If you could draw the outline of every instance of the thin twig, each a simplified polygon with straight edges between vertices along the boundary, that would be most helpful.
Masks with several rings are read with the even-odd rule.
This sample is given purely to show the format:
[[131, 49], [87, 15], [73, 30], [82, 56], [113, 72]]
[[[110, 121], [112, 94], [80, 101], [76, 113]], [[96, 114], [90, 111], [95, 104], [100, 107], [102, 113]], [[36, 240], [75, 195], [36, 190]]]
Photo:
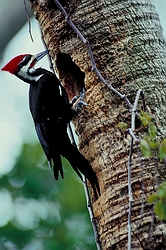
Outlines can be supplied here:
[[[137, 91], [137, 93], [133, 107], [133, 109], [131, 112], [132, 119], [131, 124], [131, 128], [128, 129], [129, 133], [131, 137], [130, 148], [128, 166], [128, 183], [129, 191], [128, 189], [129, 201], [129, 205], [128, 224], [128, 249], [131, 249], [131, 234], [132, 230], [131, 223], [132, 202], [132, 196], [131, 191], [132, 193], [131, 184], [131, 171], [132, 155], [132, 151], [133, 143], [134, 141], [137, 145], [137, 149], [139, 158], [141, 158], [140, 153], [140, 149], [139, 151], [138, 145], [140, 141], [141, 140], [137, 138], [134, 133], [135, 125], [135, 116], [137, 115], [136, 111], [139, 99], [141, 97], [143, 104], [143, 110], [145, 110], [145, 103], [144, 94], [142, 90], [141, 89]], [[141, 218], [142, 218], [144, 210], [144, 182], [142, 181], [141, 183], [142, 197], [142, 201], [140, 214]], [[142, 180], [143, 180], [143, 171], [141, 171]], [[141, 225], [139, 224], [138, 223], [137, 228]], [[141, 167], [143, 164], [140, 163]], [[134, 229], [136, 229], [135, 227]]]
[[31, 31], [31, 24], [30, 19], [27, 8], [25, 0], [23, 0], [23, 2], [26, 14], [28, 22], [29, 30], [30, 37], [32, 42], [34, 42]]
[[88, 187], [86, 179], [84, 175], [82, 175], [83, 179], [85, 193], [87, 204], [88, 211], [90, 216], [91, 221], [94, 233], [96, 245], [97, 246], [97, 250], [102, 250], [100, 242], [100, 240], [97, 227], [95, 220], [94, 214], [93, 212], [92, 205], [91, 201]]
[[128, 188], [129, 204], [128, 221], [128, 250], [131, 250], [131, 229], [132, 231], [131, 223], [132, 207], [132, 202], [134, 201], [132, 195], [131, 178], [131, 170], [132, 160], [133, 144], [133, 137], [131, 137], [130, 146], [129, 156], [128, 163]]
[[[84, 186], [85, 196], [86, 198], [88, 211], [90, 216], [91, 222], [93, 228], [95, 240], [97, 248], [97, 250], [101, 250], [101, 246], [99, 237], [96, 223], [91, 202], [89, 191], [86, 179], [84, 175], [82, 175], [83, 182]], [[71, 141], [71, 143], [76, 147], [77, 147], [74, 137], [71, 126], [70, 122], [68, 125], [68, 128], [69, 134]]]
[[135, 140], [138, 144], [139, 141], [134, 134], [135, 127], [136, 109], [137, 111], [138, 102], [141, 95], [141, 97], [143, 101], [143, 107], [145, 104], [143, 92], [140, 88], [137, 92], [135, 99], [135, 101], [133, 107], [131, 111], [131, 127], [129, 130], [130, 136], [131, 134], [130, 148], [129, 152], [128, 167], [128, 188], [129, 204], [128, 221], [128, 250], [131, 250], [131, 242], [132, 244], [131, 238], [131, 234], [132, 228], [131, 223], [132, 223], [131, 219], [132, 209], [132, 202], [134, 201], [132, 195], [131, 178], [131, 170], [132, 162], [133, 144]]
[[[143, 99], [143, 92], [140, 88], [137, 92], [135, 99], [135, 101], [132, 109], [131, 112], [132, 117], [131, 118], [131, 128], [133, 132], [135, 129], [135, 122], [136, 112], [138, 104], [138, 102], [140, 98], [140, 95]], [[143, 103], [144, 105], [144, 100]]]
[[128, 131], [130, 135], [133, 139], [135, 142], [139, 143], [140, 142], [140, 138], [139, 140], [135, 135], [133, 130], [131, 129], [133, 128], [129, 128]]
[[[97, 250], [101, 250], [101, 246], [99, 237], [96, 223], [91, 202], [90, 195], [86, 179], [84, 175], [82, 175], [83, 182], [84, 186], [85, 196], [86, 198], [88, 211], [90, 216], [91, 222], [93, 228], [95, 240], [97, 248]], [[68, 125], [69, 134], [71, 141], [72, 144], [76, 147], [77, 147], [74, 137], [71, 126], [70, 122]]]
[[[52, 61], [49, 53], [47, 54], [49, 65], [50, 70], [55, 74], [56, 74], [55, 70], [53, 66], [53, 62]], [[43, 43], [45, 49], [48, 50], [47, 46], [45, 42], [43, 34], [41, 28], [39, 27], [41, 34], [42, 43]]]

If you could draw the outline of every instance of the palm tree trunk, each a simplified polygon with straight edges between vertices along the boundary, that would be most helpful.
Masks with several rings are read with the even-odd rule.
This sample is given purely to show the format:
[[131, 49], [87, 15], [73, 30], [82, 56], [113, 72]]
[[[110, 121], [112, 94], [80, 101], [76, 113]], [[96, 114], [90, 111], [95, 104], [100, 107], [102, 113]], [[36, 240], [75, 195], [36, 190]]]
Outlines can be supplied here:
[[[128, 185], [128, 162], [130, 135], [118, 127], [119, 122], [125, 122], [131, 127], [131, 116], [130, 111], [126, 103], [108, 89], [99, 79], [93, 71], [86, 47], [67, 23], [63, 15], [52, 1], [29, 0], [32, 9], [40, 25], [44, 38], [54, 62], [60, 79], [67, 90], [70, 98], [79, 93], [84, 85], [86, 89], [86, 101], [89, 105], [84, 108], [74, 121], [76, 132], [79, 137], [79, 149], [90, 162], [98, 177], [101, 190], [101, 195], [99, 199], [93, 202], [93, 209], [103, 250], [110, 249], [125, 249], [129, 246], [128, 237], [128, 216], [129, 208]], [[129, 98], [130, 102], [134, 102], [136, 91], [141, 88], [145, 94], [147, 112], [154, 117], [158, 128], [158, 135], [161, 139], [165, 130], [166, 72], [166, 44], [163, 36], [159, 18], [153, 5], [149, 0], [126, 1], [86, 0], [77, 1], [71, 0], [69, 4], [65, 1], [61, 1], [70, 18], [91, 45], [96, 64], [101, 73], [113, 87]], [[156, 161], [147, 159], [140, 156], [137, 146], [134, 144], [131, 171], [131, 181], [133, 200], [131, 214], [132, 236], [132, 249], [166, 249], [166, 229], [165, 224], [154, 217], [152, 206], [146, 203], [147, 197], [156, 190], [156, 175], [158, 174], [163, 181], [166, 170], [160, 167], [156, 173]], [[139, 131], [136, 135], [141, 136], [143, 132]], [[138, 109], [142, 108], [140, 101]]]

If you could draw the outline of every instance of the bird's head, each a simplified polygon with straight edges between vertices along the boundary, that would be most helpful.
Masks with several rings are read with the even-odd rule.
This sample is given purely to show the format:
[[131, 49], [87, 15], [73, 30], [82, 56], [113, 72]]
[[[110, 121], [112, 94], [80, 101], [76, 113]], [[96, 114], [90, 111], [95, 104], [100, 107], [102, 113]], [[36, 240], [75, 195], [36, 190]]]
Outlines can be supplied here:
[[28, 81], [34, 80], [30, 78], [33, 78], [32, 75], [35, 70], [34, 68], [35, 64], [47, 54], [48, 54], [49, 51], [47, 50], [44, 51], [37, 54], [36, 55], [26, 54], [19, 55], [10, 60], [1, 70], [4, 71], [6, 71], [10, 73], [15, 75], [23, 80], [30, 80]]

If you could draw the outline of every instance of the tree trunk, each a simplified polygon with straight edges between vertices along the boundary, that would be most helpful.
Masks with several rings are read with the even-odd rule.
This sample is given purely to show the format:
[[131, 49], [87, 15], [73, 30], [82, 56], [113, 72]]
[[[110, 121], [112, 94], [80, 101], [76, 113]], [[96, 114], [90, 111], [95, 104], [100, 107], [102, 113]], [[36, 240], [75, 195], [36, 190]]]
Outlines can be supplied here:
[[[110, 249], [127, 249], [128, 244], [128, 216], [129, 208], [128, 185], [128, 160], [130, 136], [118, 127], [119, 122], [126, 122], [130, 128], [131, 118], [130, 111], [126, 103], [108, 89], [99, 79], [93, 71], [86, 47], [67, 23], [63, 15], [52, 1], [29, 0], [32, 9], [40, 25], [44, 38], [55, 64], [60, 80], [66, 88], [70, 98], [79, 93], [84, 84], [86, 89], [86, 100], [88, 104], [74, 121], [79, 141], [79, 149], [89, 161], [97, 175], [102, 193], [98, 200], [93, 202], [93, 209], [103, 250]], [[159, 18], [152, 3], [147, 0], [118, 1], [94, 0], [71, 0], [70, 4], [65, 1], [60, 1], [70, 15], [69, 17], [89, 42], [92, 48], [97, 66], [101, 73], [117, 90], [126, 95], [133, 104], [137, 90], [141, 88], [145, 94], [147, 112], [154, 117], [158, 128], [158, 136], [162, 138], [165, 131], [166, 72], [166, 44], [163, 37]], [[156, 190], [157, 173], [162, 181], [165, 177], [165, 169], [161, 168], [156, 173], [156, 163], [155, 159], [150, 160], [140, 156], [136, 144], [133, 149], [133, 154], [131, 170], [131, 181], [133, 196], [131, 222], [132, 220], [132, 249], [166, 249], [166, 224], [153, 217], [153, 207], [145, 202], [147, 197]], [[136, 134], [141, 136], [144, 131], [140, 131]]]

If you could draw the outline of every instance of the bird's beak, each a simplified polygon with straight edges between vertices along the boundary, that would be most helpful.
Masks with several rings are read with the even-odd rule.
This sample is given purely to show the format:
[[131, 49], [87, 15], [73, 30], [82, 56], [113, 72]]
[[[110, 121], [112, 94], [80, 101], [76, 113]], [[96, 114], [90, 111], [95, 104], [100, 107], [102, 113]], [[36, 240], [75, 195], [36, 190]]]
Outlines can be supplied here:
[[37, 62], [43, 58], [43, 57], [49, 53], [49, 50], [45, 50], [45, 51], [39, 53], [33, 56], [32, 57], [32, 61], [29, 67], [29, 70], [33, 69], [33, 68]]
[[45, 51], [39, 53], [35, 55], [33, 59], [35, 62], [36, 63], [40, 60], [46, 55], [49, 53], [49, 50], [45, 50]]

